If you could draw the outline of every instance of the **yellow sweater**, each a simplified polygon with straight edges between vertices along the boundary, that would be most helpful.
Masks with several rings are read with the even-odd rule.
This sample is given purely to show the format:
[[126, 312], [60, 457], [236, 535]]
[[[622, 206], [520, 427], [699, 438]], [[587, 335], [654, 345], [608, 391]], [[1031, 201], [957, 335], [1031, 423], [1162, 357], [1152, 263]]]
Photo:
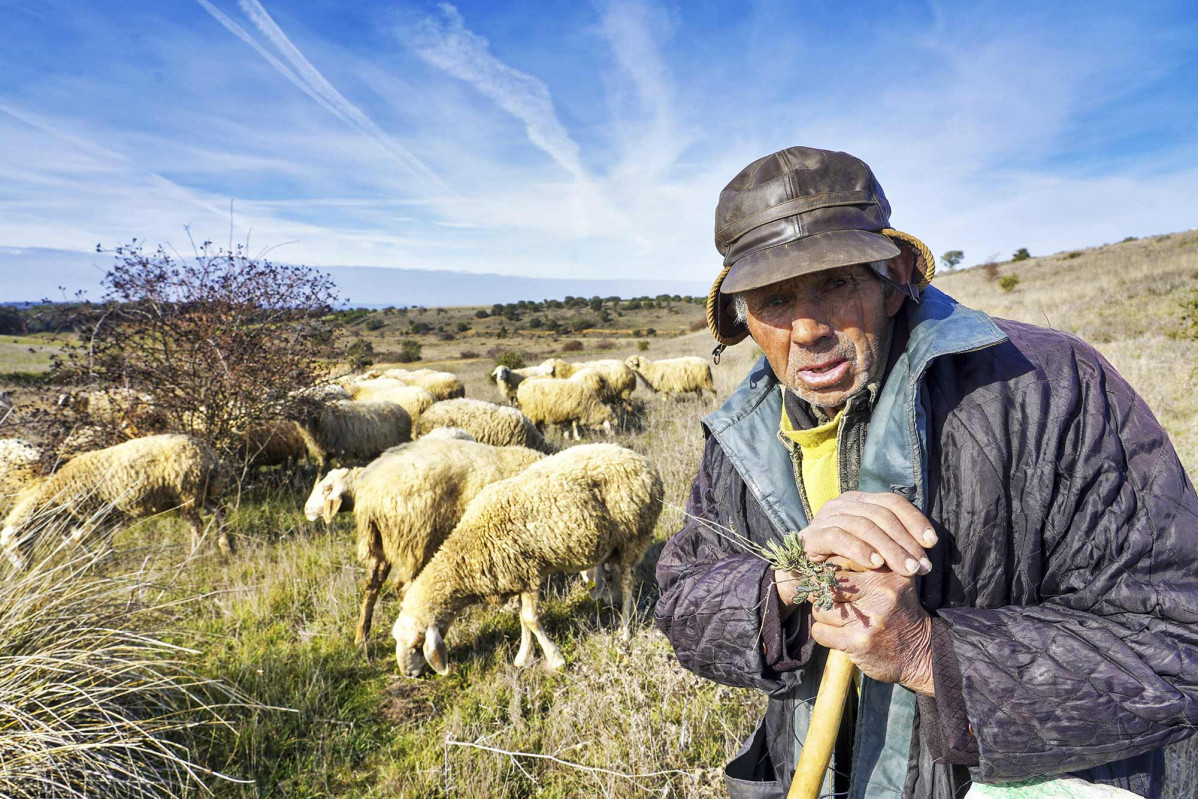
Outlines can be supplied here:
[[806, 430], [794, 430], [783, 406], [781, 421], [781, 433], [800, 447], [801, 455], [801, 489], [806, 496], [812, 514], [817, 514], [824, 503], [840, 494], [837, 451], [837, 437], [841, 413], [825, 424]]

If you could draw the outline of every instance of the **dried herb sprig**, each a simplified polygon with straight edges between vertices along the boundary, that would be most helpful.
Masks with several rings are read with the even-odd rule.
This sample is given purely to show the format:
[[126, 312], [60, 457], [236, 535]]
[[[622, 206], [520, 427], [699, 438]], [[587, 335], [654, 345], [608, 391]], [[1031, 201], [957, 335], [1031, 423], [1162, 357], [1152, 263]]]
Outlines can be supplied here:
[[830, 609], [834, 602], [833, 596], [839, 585], [836, 575], [836, 568], [832, 564], [811, 562], [806, 553], [804, 543], [797, 532], [790, 531], [780, 541], [770, 540], [762, 549], [762, 555], [774, 569], [795, 574], [799, 579], [795, 590], [794, 601], [798, 602], [805, 599], [817, 607], [824, 610]]
[[794, 597], [795, 602], [808, 601], [825, 611], [834, 605], [834, 593], [839, 587], [835, 565], [813, 562], [807, 556], [803, 542], [796, 531], [787, 532], [780, 541], [772, 540], [763, 546], [730, 528], [687, 513], [684, 509], [673, 506], [685, 516], [698, 521], [709, 530], [764, 560], [777, 570], [795, 573], [799, 578]]

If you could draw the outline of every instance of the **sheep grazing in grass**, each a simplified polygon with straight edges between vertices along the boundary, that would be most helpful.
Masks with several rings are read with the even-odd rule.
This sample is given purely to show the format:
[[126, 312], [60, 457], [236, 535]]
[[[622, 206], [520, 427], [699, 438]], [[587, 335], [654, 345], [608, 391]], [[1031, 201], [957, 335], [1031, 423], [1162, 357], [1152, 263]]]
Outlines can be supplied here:
[[376, 457], [385, 450], [411, 440], [411, 418], [405, 409], [396, 403], [381, 401], [368, 401], [338, 400], [316, 408], [299, 425], [310, 452], [322, 470], [330, 458], [360, 462], [366, 462]]
[[423, 388], [431, 394], [437, 400], [465, 397], [465, 388], [463, 382], [455, 375], [451, 373], [427, 369], [412, 370], [393, 368], [382, 371], [382, 376], [399, 379], [405, 383]]
[[503, 397], [511, 404], [517, 404], [516, 392], [520, 383], [531, 377], [539, 377], [550, 376], [551, 368], [543, 364], [539, 366], [513, 369], [503, 365], [497, 366], [491, 375]]
[[414, 423], [421, 414], [437, 401], [433, 395], [421, 387], [407, 384], [403, 381], [393, 378], [381, 377], [376, 379], [357, 382], [352, 384], [349, 389], [355, 401], [387, 401], [396, 403], [407, 411]]
[[591, 370], [599, 373], [604, 382], [600, 395], [601, 400], [608, 403], [619, 402], [626, 407], [630, 404], [632, 395], [636, 387], [636, 373], [623, 362], [613, 359], [604, 359], [586, 362], [567, 363], [560, 359], [549, 359], [540, 365], [549, 368], [553, 377], [560, 378], [570, 378], [580, 371]]
[[594, 429], [603, 429], [608, 435], [612, 435], [612, 424], [615, 418], [611, 409], [604, 405], [595, 391], [583, 383], [566, 379], [541, 378], [522, 382], [517, 391], [518, 401], [523, 412], [542, 433], [545, 424], [564, 425], [569, 424], [575, 441], [580, 439], [579, 425]]
[[308, 445], [302, 430], [296, 422], [289, 420], [278, 420], [254, 425], [248, 428], [242, 436], [237, 453], [244, 462], [253, 467], [290, 466], [305, 459], [309, 453]]
[[149, 394], [122, 387], [112, 387], [59, 396], [58, 405], [67, 406], [84, 415], [95, 424], [120, 430], [126, 437], [135, 437], [164, 428], [168, 422], [161, 409], [155, 407], [154, 398]]
[[537, 612], [538, 589], [546, 575], [608, 565], [616, 575], [622, 607], [621, 635], [629, 639], [633, 604], [633, 570], [650, 543], [662, 507], [663, 485], [659, 473], [644, 456], [613, 444], [579, 445], [539, 461], [515, 476], [488, 486], [476, 496], [440, 549], [408, 589], [393, 630], [400, 669], [408, 676], [418, 676], [425, 661], [441, 675], [449, 671], [444, 635], [454, 618], [466, 607], [488, 597], [520, 594], [522, 638], [515, 665], [522, 668], [531, 662], [535, 636], [551, 669], [563, 667], [564, 657], [542, 629]]
[[716, 393], [714, 387], [710, 365], [702, 358], [693, 356], [653, 361], [637, 354], [626, 359], [625, 363], [643, 379], [650, 388], [662, 394], [662, 401], [667, 400], [670, 394], [680, 394], [692, 392], [701, 397], [704, 391], [709, 392], [714, 403]]
[[0, 439], [0, 514], [7, 513], [14, 500], [25, 487], [40, 477], [40, 464], [43, 453], [38, 447], [19, 439]]
[[317, 482], [304, 508], [310, 521], [322, 517], [329, 522], [338, 511], [354, 511], [359, 558], [372, 564], [356, 633], [356, 643], [362, 643], [370, 632], [374, 605], [381, 587], [390, 574], [401, 588], [411, 582], [426, 564], [460, 518], [469, 502], [488, 484], [512, 476], [544, 456], [524, 447], [495, 447], [468, 441], [427, 438], [390, 450], [366, 467], [333, 470]]
[[471, 435], [475, 441], [494, 446], [523, 446], [542, 452], [549, 453], [554, 451], [528, 417], [514, 408], [474, 399], [456, 398], [435, 403], [419, 419], [416, 428], [419, 435], [425, 435], [438, 428], [447, 427], [461, 428]]
[[220, 549], [227, 555], [232, 551], [221, 521], [219, 501], [221, 485], [221, 465], [215, 453], [198, 438], [177, 434], [163, 434], [129, 440], [118, 445], [77, 455], [53, 474], [28, 486], [18, 497], [0, 529], [0, 546], [16, 568], [22, 569], [39, 533], [64, 523], [74, 525], [70, 536], [78, 541], [99, 528], [113, 529], [121, 520], [143, 518], [177, 508], [191, 529], [193, 549], [198, 546], [204, 532], [201, 509], [214, 512]]

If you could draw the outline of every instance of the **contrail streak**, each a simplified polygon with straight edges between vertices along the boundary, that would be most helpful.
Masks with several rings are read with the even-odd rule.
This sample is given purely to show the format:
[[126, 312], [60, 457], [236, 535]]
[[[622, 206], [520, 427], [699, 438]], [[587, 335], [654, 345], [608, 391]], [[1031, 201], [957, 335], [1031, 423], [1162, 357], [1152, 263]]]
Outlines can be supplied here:
[[204, 9], [229, 31], [250, 46], [281, 74], [326, 110], [360, 133], [370, 138], [424, 185], [445, 191], [447, 186], [429, 167], [407, 148], [386, 133], [363, 112], [340, 93], [303, 55], [290, 41], [258, 0], [240, 0], [239, 4], [257, 28], [282, 55], [285, 63], [269, 51], [247, 31], [206, 0], [196, 0]]

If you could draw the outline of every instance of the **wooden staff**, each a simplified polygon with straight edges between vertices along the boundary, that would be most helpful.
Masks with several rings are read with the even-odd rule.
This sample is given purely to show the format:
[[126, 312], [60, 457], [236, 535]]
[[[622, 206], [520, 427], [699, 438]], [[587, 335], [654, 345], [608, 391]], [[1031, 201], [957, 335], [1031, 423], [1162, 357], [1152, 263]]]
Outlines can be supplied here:
[[845, 705], [849, 687], [856, 670], [848, 655], [838, 650], [829, 650], [807, 733], [787, 799], [817, 799], [832, 755]]

